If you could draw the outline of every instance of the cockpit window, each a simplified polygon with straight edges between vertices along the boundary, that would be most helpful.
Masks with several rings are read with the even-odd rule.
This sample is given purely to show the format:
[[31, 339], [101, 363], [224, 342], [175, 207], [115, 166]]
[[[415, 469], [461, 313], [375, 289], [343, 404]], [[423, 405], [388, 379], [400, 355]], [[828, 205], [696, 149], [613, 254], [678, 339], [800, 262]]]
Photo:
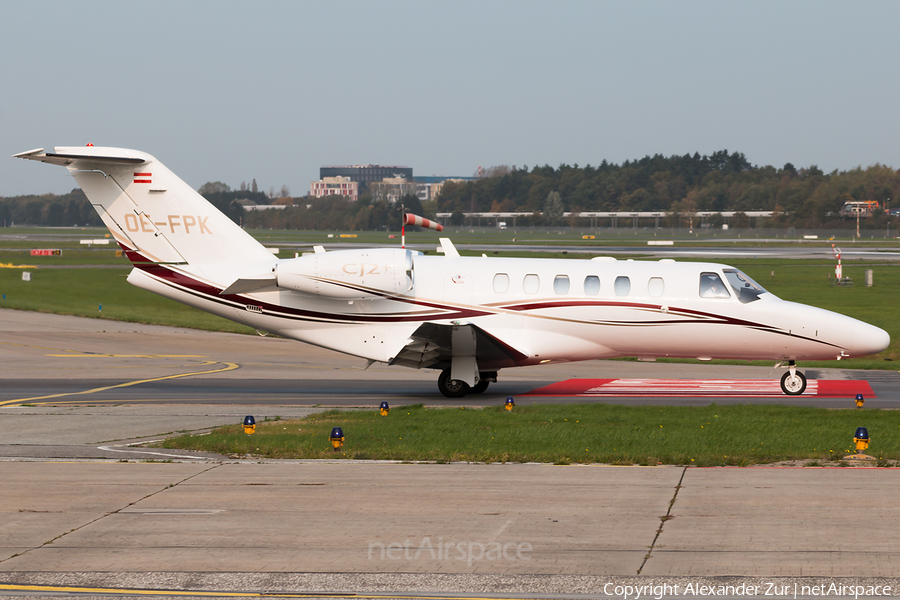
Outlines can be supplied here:
[[700, 296], [704, 298], [730, 298], [730, 293], [722, 280], [717, 273], [709, 272], [703, 272], [700, 276], [700, 284], [699, 288]]
[[725, 276], [741, 303], [749, 303], [758, 300], [760, 295], [767, 292], [765, 289], [745, 274], [737, 269], [723, 269]]

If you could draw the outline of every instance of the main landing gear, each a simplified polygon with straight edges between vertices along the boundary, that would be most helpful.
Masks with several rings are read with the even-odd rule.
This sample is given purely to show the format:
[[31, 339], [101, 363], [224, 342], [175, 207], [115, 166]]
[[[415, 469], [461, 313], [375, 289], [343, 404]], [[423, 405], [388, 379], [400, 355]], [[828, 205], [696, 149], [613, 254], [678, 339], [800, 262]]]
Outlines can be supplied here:
[[807, 386], [807, 380], [804, 374], [796, 370], [795, 361], [789, 361], [789, 371], [782, 376], [781, 381], [781, 387], [783, 392], [788, 395], [799, 395], [803, 393]]
[[448, 368], [442, 371], [438, 379], [438, 387], [440, 391], [445, 397], [452, 398], [459, 398], [471, 393], [479, 394], [485, 392], [491, 382], [496, 382], [497, 372], [479, 372], [479, 381], [473, 386], [469, 386], [466, 382], [451, 378], [451, 369]]

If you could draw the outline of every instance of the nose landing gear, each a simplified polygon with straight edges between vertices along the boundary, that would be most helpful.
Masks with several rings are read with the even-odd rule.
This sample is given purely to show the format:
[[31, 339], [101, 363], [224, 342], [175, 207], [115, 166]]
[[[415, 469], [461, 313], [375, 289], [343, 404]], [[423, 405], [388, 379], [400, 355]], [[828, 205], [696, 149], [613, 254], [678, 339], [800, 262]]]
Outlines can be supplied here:
[[789, 361], [789, 371], [782, 376], [781, 381], [781, 388], [784, 393], [788, 395], [799, 395], [803, 393], [807, 386], [807, 380], [804, 374], [796, 369], [795, 361]]

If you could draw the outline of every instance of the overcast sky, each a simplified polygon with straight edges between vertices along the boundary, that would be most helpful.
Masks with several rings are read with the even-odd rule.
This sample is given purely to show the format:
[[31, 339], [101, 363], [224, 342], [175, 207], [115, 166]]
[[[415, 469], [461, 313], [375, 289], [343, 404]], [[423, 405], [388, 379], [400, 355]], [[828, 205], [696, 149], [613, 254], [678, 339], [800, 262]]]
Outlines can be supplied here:
[[0, 155], [0, 195], [67, 192], [76, 186], [64, 169], [7, 157], [37, 147], [93, 144], [137, 149], [151, 153], [195, 188], [210, 180], [236, 187], [255, 178], [262, 190], [288, 185], [293, 195], [306, 194], [321, 165], [370, 163], [412, 166], [416, 175], [472, 175], [479, 166], [616, 163], [649, 155], [741, 151], [754, 165], [817, 165], [827, 172], [880, 163], [900, 168], [899, 2], [742, 2], [388, 1], [258, 2], [190, 1], [154, 2], [46, 1], [0, 3]]

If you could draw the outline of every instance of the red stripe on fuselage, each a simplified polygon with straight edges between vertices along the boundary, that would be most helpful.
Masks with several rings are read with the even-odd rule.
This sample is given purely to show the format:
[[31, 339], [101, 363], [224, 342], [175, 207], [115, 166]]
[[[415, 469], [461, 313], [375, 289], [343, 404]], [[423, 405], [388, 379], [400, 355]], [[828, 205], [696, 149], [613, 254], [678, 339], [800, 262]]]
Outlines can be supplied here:
[[[455, 307], [442, 307], [446, 312], [442, 314], [401, 316], [391, 315], [356, 315], [327, 313], [271, 304], [254, 299], [254, 303], [272, 316], [308, 319], [314, 319], [323, 321], [377, 323], [423, 322], [438, 319], [462, 319], [491, 314], [473, 310], [462, 310]], [[178, 286], [209, 301], [226, 304], [235, 308], [240, 308], [246, 305], [248, 299], [236, 294], [220, 296], [221, 289], [205, 283], [165, 266], [157, 264], [136, 264], [135, 266], [150, 275], [173, 286]]]

